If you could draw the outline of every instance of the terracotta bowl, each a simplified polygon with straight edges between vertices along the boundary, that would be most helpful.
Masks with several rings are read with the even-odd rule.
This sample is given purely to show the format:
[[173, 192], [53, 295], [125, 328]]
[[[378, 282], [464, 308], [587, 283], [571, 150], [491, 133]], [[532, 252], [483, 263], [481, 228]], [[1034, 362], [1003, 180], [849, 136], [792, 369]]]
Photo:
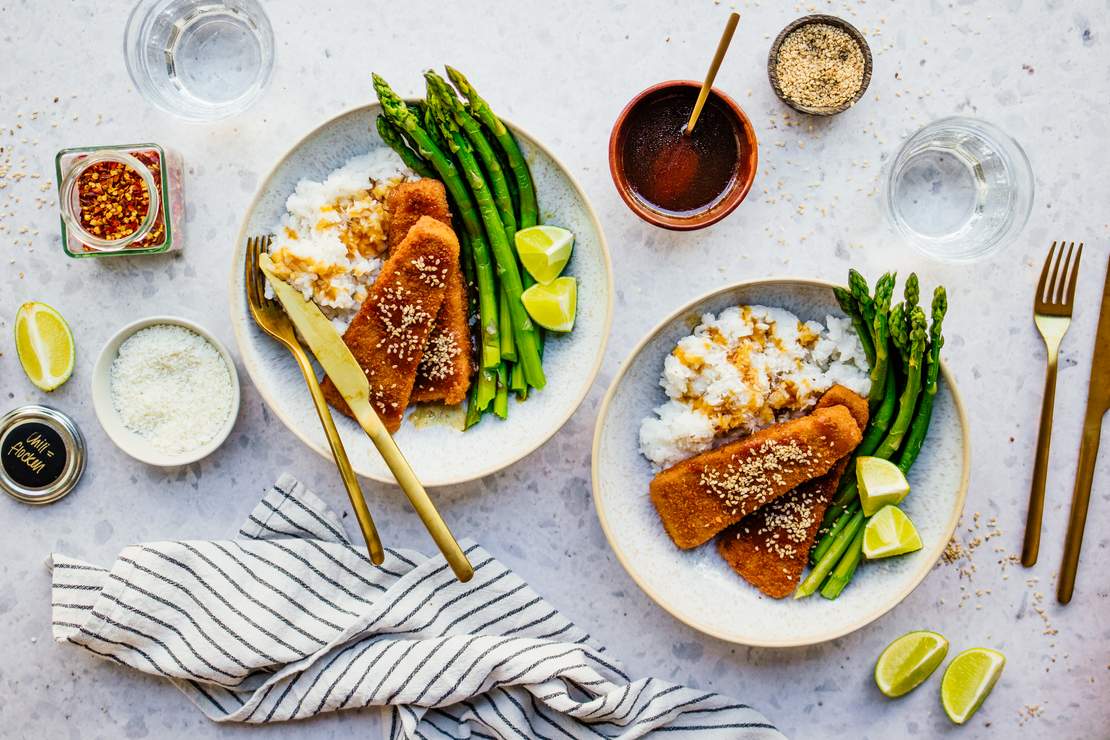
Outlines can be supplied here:
[[631, 210], [648, 223], [672, 230], [693, 230], [706, 227], [722, 219], [734, 210], [744, 199], [752, 186], [758, 166], [758, 142], [751, 122], [736, 102], [715, 87], [710, 95], [732, 115], [741, 139], [741, 152], [736, 175], [724, 195], [701, 210], [688, 214], [678, 215], [662, 212], [636, 194], [628, 180], [623, 161], [623, 152], [628, 120], [633, 110], [675, 90], [687, 88], [697, 91], [702, 86], [699, 81], [677, 80], [660, 83], [646, 89], [630, 101], [620, 113], [613, 127], [609, 144], [609, 166], [617, 191]]

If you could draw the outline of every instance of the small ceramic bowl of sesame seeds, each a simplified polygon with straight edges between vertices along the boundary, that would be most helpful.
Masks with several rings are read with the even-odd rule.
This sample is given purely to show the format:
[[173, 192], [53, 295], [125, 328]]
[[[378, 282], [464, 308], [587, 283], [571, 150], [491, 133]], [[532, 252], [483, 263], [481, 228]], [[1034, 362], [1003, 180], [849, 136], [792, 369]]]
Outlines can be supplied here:
[[240, 401], [240, 387], [234, 363], [226, 348], [207, 330], [188, 320], [171, 316], [152, 316], [124, 326], [103, 346], [93, 371], [92, 396], [97, 418], [108, 437], [124, 452], [143, 463], [164, 467], [191, 464], [211, 454], [226, 440], [235, 423]]
[[838, 17], [818, 14], [801, 17], [786, 26], [772, 43], [768, 58], [768, 73], [771, 85], [778, 97], [791, 108], [810, 115], [829, 116], [845, 111], [861, 99], [869, 84], [872, 72], [872, 55], [863, 34], [851, 24]]

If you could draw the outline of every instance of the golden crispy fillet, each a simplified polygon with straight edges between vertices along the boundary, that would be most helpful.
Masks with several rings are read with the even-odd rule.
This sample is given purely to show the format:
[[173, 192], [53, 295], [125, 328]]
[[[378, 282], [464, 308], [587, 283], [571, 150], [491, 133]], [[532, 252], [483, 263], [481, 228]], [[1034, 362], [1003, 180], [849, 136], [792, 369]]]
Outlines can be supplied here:
[[[342, 338], [366, 374], [370, 384], [371, 401], [388, 430], [394, 433], [399, 427], [415, 381], [416, 374], [445, 295], [450, 267], [458, 262], [459, 244], [456, 235], [449, 227], [430, 217], [423, 217], [411, 228], [406, 237], [391, 253], [368, 296]], [[325, 379], [323, 386], [325, 397], [336, 408], [349, 416], [351, 412], [330, 379]]]
[[451, 226], [451, 215], [449, 210], [445, 187], [440, 181], [426, 178], [399, 183], [391, 190], [386, 201], [385, 207], [390, 216], [387, 232], [387, 240], [390, 250], [394, 249], [404, 240], [412, 226], [422, 217], [427, 216], [439, 221], [447, 226]]
[[448, 273], [445, 295], [432, 333], [425, 348], [423, 357], [419, 366], [411, 398], [411, 402], [427, 402], [440, 401], [448, 405], [460, 404], [466, 398], [473, 369], [471, 341], [467, 315], [468, 311], [466, 289], [461, 271], [456, 264]]
[[[466, 289], [458, 260], [454, 260], [448, 274], [446, 293], [418, 370], [409, 402], [427, 402], [440, 401], [451, 406], [465, 400], [473, 370]], [[450, 226], [451, 218], [444, 186], [439, 180], [422, 179], [399, 184], [389, 194], [386, 205], [390, 218], [387, 238], [391, 250], [403, 240], [414, 223], [422, 216], [428, 216]]]
[[[793, 592], [799, 581], [826, 510], [833, 497], [850, 459], [846, 455], [826, 474], [802, 485], [757, 510], [737, 524], [724, 531], [717, 540], [718, 552], [734, 571], [765, 594], [774, 598], [783, 598]], [[818, 402], [816, 409], [840, 406], [847, 408], [860, 428], [865, 428], [869, 418], [867, 401], [843, 386], [832, 386]]]
[[856, 447], [862, 438], [860, 427], [845, 406], [817, 409], [810, 415], [772, 426], [747, 437], [683, 461], [657, 474], [650, 484], [651, 498], [667, 532], [678, 547], [687, 549], [702, 545], [720, 532], [762, 506], [792, 490], [799, 485], [827, 473], [837, 461]]

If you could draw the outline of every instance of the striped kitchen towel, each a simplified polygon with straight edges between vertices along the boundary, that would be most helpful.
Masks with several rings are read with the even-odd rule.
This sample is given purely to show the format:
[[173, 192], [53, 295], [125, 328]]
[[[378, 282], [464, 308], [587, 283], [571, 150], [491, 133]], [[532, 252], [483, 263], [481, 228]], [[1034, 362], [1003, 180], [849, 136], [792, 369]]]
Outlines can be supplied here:
[[637, 738], [655, 731], [679, 737], [782, 738], [775, 728], [753, 708], [726, 697], [654, 679], [631, 680], [605, 651], [480, 546], [463, 543], [476, 571], [470, 583], [459, 584], [441, 556], [427, 558], [413, 551], [388, 550], [384, 565], [376, 566], [348, 539], [335, 512], [287, 474], [266, 494], [233, 540], [159, 542], [127, 547], [108, 570], [63, 555], [53, 555], [52, 619], [55, 640], [76, 644], [97, 655], [173, 681], [211, 720], [262, 723], [298, 719], [347, 708], [389, 706], [388, 738]]

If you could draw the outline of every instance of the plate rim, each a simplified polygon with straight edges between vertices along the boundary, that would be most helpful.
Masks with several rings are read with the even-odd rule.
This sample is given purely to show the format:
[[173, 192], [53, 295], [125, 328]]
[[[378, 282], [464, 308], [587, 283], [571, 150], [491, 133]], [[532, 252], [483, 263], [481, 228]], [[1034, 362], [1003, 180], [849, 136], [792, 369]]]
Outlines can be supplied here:
[[771, 277], [733, 283], [695, 297], [667, 315], [648, 331], [622, 361], [599, 406], [591, 452], [591, 479], [593, 503], [601, 527], [611, 550], [629, 577], [653, 602], [678, 621], [699, 632], [730, 643], [753, 647], [780, 648], [802, 647], [824, 643], [852, 633], [870, 624], [890, 612], [917, 588], [939, 560], [954, 533], [964, 509], [969, 485], [971, 444], [968, 419], [965, 408], [952, 374], [942, 357], [941, 373], [952, 396], [963, 434], [961, 479], [957, 499], [940, 544], [920, 559], [922, 564], [913, 574], [907, 586], [848, 626], [829, 630], [814, 637], [801, 639], [765, 640], [700, 624], [682, 614], [645, 583], [630, 566], [629, 561], [617, 545], [600, 501], [599, 487], [599, 455], [603, 425], [617, 389], [633, 362], [653, 339], [670, 324], [698, 305], [710, 301], [723, 293], [770, 284], [784, 284], [832, 289], [838, 287], [837, 283], [819, 279], [784, 277]]
[[[604, 262], [607, 294], [601, 342], [580, 394], [573, 404], [569, 404], [565, 414], [546, 436], [529, 449], [523, 450], [511, 458], [483, 468], [475, 473], [421, 482], [427, 488], [451, 486], [480, 480], [509, 467], [541, 448], [564, 427], [592, 390], [604, 359], [612, 327], [615, 293], [612, 261], [606, 237], [596, 211], [581, 184], [568, 167], [544, 144], [514, 121], [499, 114], [499, 118], [515, 136], [524, 138], [553, 162], [565, 176], [583, 204], [587, 215], [598, 235], [599, 248]], [[371, 114], [382, 107], [378, 101], [348, 108], [328, 118], [308, 131], [286, 150], [261, 179], [242, 217], [232, 253], [228, 281], [229, 311], [237, 349], [252, 386], [272, 413], [303, 443], [328, 461], [333, 460], [330, 449], [323, 445], [318, 445], [292, 423], [257, 382], [254, 364], [243, 350], [246, 340], [246, 322], [237, 310], [237, 301], [243, 299], [238, 293], [239, 259], [245, 244], [250, 217], [263, 196], [266, 185], [291, 156], [309, 140], [339, 119], [353, 114], [366, 113]], [[356, 474], [375, 481], [396, 486], [397, 482], [391, 474], [381, 475], [362, 469], [357, 463], [351, 462]], [[418, 98], [405, 98], [406, 102], [415, 102]]]

